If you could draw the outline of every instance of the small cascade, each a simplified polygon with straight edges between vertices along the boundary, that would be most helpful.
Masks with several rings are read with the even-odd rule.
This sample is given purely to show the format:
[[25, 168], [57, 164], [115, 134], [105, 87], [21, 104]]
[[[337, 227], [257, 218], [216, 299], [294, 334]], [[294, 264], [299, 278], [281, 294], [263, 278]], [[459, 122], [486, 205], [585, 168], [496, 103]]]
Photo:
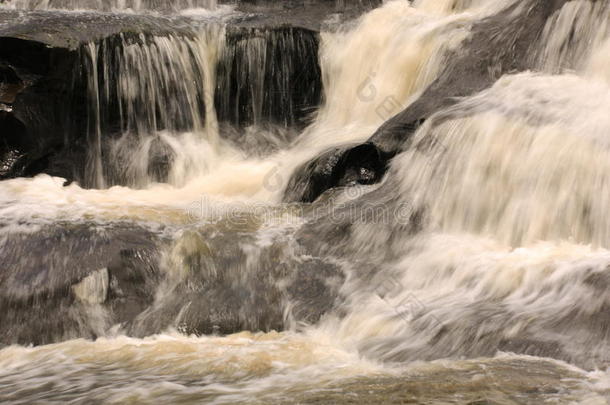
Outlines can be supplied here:
[[428, 211], [431, 229], [446, 232], [467, 232], [489, 236], [513, 246], [520, 246], [542, 240], [568, 240], [610, 248], [610, 222], [604, 213], [610, 201], [610, 144], [606, 135], [610, 129], [610, 121], [606, 112], [610, 105], [610, 89], [606, 85], [591, 83], [575, 76], [543, 76], [523, 74], [503, 78], [490, 90], [463, 103], [448, 113], [454, 118], [439, 125], [422, 128], [416, 136], [414, 147], [398, 158], [394, 173], [401, 173], [401, 193], [410, 206]]
[[[438, 76], [448, 50], [455, 49], [467, 36], [474, 16], [468, 14], [436, 15], [412, 6], [409, 2], [393, 1], [363, 16], [357, 25], [333, 32], [323, 32], [320, 59], [324, 85], [324, 104], [317, 114], [315, 122], [301, 140], [318, 148], [343, 142], [353, 142], [368, 136], [382, 123], [401, 111], [414, 100]], [[328, 131], [336, 131], [329, 142]]]
[[233, 28], [229, 30], [220, 24], [210, 24], [191, 37], [177, 36], [131, 36], [123, 34], [83, 48], [86, 70], [83, 75], [88, 80], [89, 128], [89, 164], [86, 169], [85, 186], [99, 188], [105, 185], [126, 185], [141, 188], [156, 182], [166, 182], [178, 186], [207, 173], [211, 167], [210, 159], [202, 159], [202, 150], [234, 156], [239, 148], [247, 155], [258, 155], [277, 150], [278, 145], [286, 145], [293, 132], [305, 126], [321, 101], [321, 75], [318, 60], [318, 35], [310, 30], [291, 28], [267, 29]]
[[[381, 186], [340, 194], [357, 202], [342, 209], [353, 217], [333, 216], [302, 233], [305, 241], [317, 234], [333, 235], [330, 243], [320, 244], [320, 251], [355, 257], [345, 289], [347, 316], [328, 320], [323, 328], [358, 344], [360, 351], [391, 362], [469, 356], [493, 356], [498, 350], [559, 358], [589, 369], [608, 365], [608, 310], [610, 299], [606, 285], [610, 268], [610, 222], [606, 213], [610, 200], [610, 121], [607, 112], [610, 107], [610, 90], [602, 67], [607, 59], [606, 29], [607, 5], [594, 2], [568, 2], [550, 21], [539, 49], [545, 62], [543, 72], [528, 72], [503, 76], [493, 86], [429, 117], [394, 161]], [[379, 207], [385, 216], [360, 217], [352, 213]], [[349, 223], [349, 236], [335, 233]]]
[[[89, 100], [90, 101], [88, 115], [88, 141], [89, 147], [87, 151], [87, 165], [85, 168], [85, 182], [93, 187], [100, 188], [105, 188], [105, 182], [102, 164], [102, 124], [101, 103], [100, 80], [98, 57], [98, 47], [92, 43], [87, 45], [86, 50], [89, 55], [89, 64], [86, 64]], [[108, 91], [108, 87], [104, 85], [104, 90]], [[107, 75], [108, 71], [104, 69], [104, 74]]]
[[216, 105], [219, 121], [240, 126], [259, 126], [270, 123], [287, 127], [297, 126], [302, 127], [309, 121], [320, 101], [321, 95], [320, 68], [318, 62], [318, 39], [316, 33], [306, 30], [292, 28], [264, 29], [237, 28], [230, 32], [218, 65], [218, 76], [216, 96]]
[[610, 63], [610, 38], [598, 44], [594, 49], [585, 67], [584, 72], [588, 77], [595, 79], [604, 81], [610, 84], [610, 70], [606, 68]]
[[[97, 163], [87, 168], [86, 185], [96, 187], [104, 184], [103, 177], [107, 175], [109, 184], [126, 184], [142, 187], [152, 180], [163, 181], [168, 179], [154, 175], [156, 160], [169, 160], [173, 158], [166, 147], [159, 145], [157, 153], [132, 155], [134, 145], [140, 145], [149, 151], [151, 143], [163, 143], [157, 134], [160, 130], [170, 134], [188, 131], [196, 132], [202, 139], [213, 145], [218, 144], [218, 132], [213, 104], [216, 58], [223, 45], [224, 28], [211, 24], [207, 30], [189, 38], [175, 36], [159, 37], [149, 37], [142, 35], [133, 37], [122, 34], [118, 37], [106, 40], [99, 44], [89, 44], [83, 51], [87, 60], [85, 76], [89, 83], [88, 97], [91, 107], [89, 114], [89, 131], [92, 157], [88, 160]], [[103, 132], [107, 136], [115, 133], [114, 138], [100, 139]], [[110, 156], [103, 157], [103, 152]]]

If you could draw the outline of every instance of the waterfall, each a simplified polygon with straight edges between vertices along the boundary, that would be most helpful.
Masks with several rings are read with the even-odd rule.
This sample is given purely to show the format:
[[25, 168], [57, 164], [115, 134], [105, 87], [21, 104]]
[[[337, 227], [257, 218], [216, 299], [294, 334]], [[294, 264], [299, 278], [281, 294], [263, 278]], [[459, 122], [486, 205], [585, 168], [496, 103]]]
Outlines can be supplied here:
[[610, 145], [606, 135], [610, 125], [605, 111], [610, 104], [610, 89], [604, 84], [593, 83], [573, 75], [549, 76], [528, 73], [502, 78], [489, 90], [456, 106], [451, 119], [436, 126], [421, 129], [413, 142], [422, 143], [431, 138], [435, 140], [436, 147], [410, 150], [397, 159], [396, 173], [408, 173], [400, 177], [402, 194], [416, 207], [425, 207], [430, 213], [431, 226], [448, 232], [463, 231], [486, 235], [516, 246], [543, 240], [568, 240], [610, 248], [610, 225], [603, 214], [610, 195], [609, 161]]
[[[607, 37], [605, 23], [591, 24], [607, 20], [606, 5], [570, 1], [547, 23], [539, 49], [542, 58], [541, 71], [505, 75], [491, 87], [431, 116], [395, 160], [381, 186], [350, 193], [349, 215], [325, 218], [302, 236], [309, 240], [309, 232], [334, 235], [330, 244], [312, 242], [323, 251], [358, 256], [349, 273], [351, 282], [346, 285], [348, 317], [327, 320], [326, 330], [356, 343], [361, 351], [393, 362], [470, 355], [474, 352], [492, 354], [493, 350], [529, 350], [537, 355], [555, 356], [559, 350], [572, 362], [591, 352], [589, 366], [596, 367], [607, 361], [607, 348], [597, 337], [606, 336], [607, 324], [604, 313], [610, 301], [601, 281], [609, 269], [610, 225], [605, 212], [610, 202], [610, 122], [607, 114], [610, 92], [603, 70]], [[381, 206], [390, 216], [390, 222], [351, 214]], [[341, 224], [349, 220], [351, 233], [340, 238], [331, 231]]]
[[[92, 63], [84, 73], [90, 83], [87, 97], [95, 107], [88, 116], [96, 124], [89, 130], [94, 132], [95, 157], [91, 159], [99, 163], [87, 170], [87, 178], [101, 179], [106, 174], [112, 184], [119, 183], [142, 187], [153, 181], [167, 181], [158, 165], [172, 165], [175, 152], [170, 143], [164, 141], [169, 134], [175, 134], [181, 131], [192, 131], [203, 142], [213, 146], [218, 144], [218, 127], [214, 106], [215, 74], [216, 61], [224, 41], [224, 27], [211, 25], [206, 31], [202, 31], [193, 38], [175, 37], [127, 37], [122, 34], [116, 39], [107, 40], [98, 45], [91, 44], [83, 49]], [[117, 126], [104, 128], [104, 133], [117, 132], [118, 139], [108, 141], [107, 152], [113, 159], [105, 159], [107, 167], [102, 169], [101, 122]], [[100, 189], [100, 181], [86, 183]], [[98, 69], [102, 69], [103, 75], [98, 74]], [[175, 182], [182, 181], [179, 175]], [[199, 166], [191, 170], [201, 170]]]
[[272, 123], [286, 127], [301, 127], [307, 124], [316, 107], [320, 102], [320, 75], [318, 61], [318, 37], [311, 32], [290, 28], [288, 29], [243, 29], [231, 32], [219, 60], [216, 97], [217, 110], [220, 122], [231, 123], [246, 127], [250, 126], [259, 127]]
[[537, 55], [540, 67], [545, 71], [555, 73], [571, 70], [581, 70], [593, 50], [597, 48], [610, 35], [608, 18], [609, 6], [606, 2], [592, 2], [584, 0], [569, 1], [554, 17], [547, 22], [544, 31], [540, 49]]
[[[352, 20], [327, 3], [290, 2], [274, 8], [260, 1], [226, 18], [190, 18], [183, 8], [218, 8], [212, 1], [10, 1], [0, 7], [28, 22], [39, 14], [61, 20], [143, 18], [156, 27], [149, 33], [125, 31], [64, 51], [76, 57], [75, 97], [84, 117], [80, 126], [77, 108], [67, 142], [36, 161], [43, 162], [83, 153], [85, 176], [66, 180], [42, 169], [0, 182], [0, 315], [0, 402], [192, 403], [568, 403], [605, 404], [610, 398], [610, 216], [610, 57], [609, 2], [605, 0], [390, 0]], [[286, 190], [297, 175], [316, 180], [313, 198], [287, 203]], [[32, 94], [19, 92], [0, 115], [23, 111]], [[26, 88], [46, 72], [26, 76], [21, 66], [5, 63]], [[86, 14], [49, 11], [49, 9], [89, 9]]]

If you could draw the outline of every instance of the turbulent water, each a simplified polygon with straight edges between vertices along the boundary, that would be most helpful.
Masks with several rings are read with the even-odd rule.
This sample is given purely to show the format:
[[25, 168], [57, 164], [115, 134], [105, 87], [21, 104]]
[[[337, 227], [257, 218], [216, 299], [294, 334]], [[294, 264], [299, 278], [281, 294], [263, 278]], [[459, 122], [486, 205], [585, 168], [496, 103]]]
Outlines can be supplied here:
[[[4, 242], [58, 227], [90, 227], [102, 233], [117, 226], [142, 228], [163, 240], [159, 261], [165, 279], [155, 289], [153, 301], [130, 326], [109, 322], [109, 309], [101, 305], [110, 287], [106, 268], [72, 287], [82, 306], [75, 318], [83, 330], [95, 330], [95, 341], [69, 331], [37, 346], [11, 345], [0, 350], [0, 403], [238, 403], [607, 404], [610, 399], [610, 119], [610, 7], [606, 1], [571, 0], [548, 21], [540, 41], [530, 53], [535, 70], [504, 75], [489, 88], [436, 112], [417, 130], [408, 146], [394, 158], [381, 184], [335, 190], [312, 204], [282, 204], [282, 194], [294, 170], [332, 146], [366, 141], [379, 126], [417, 99], [467, 41], [474, 24], [514, 3], [507, 0], [422, 0], [388, 2], [346, 26], [334, 26], [320, 34], [319, 60], [323, 92], [320, 106], [299, 116], [287, 107], [278, 114], [264, 110], [267, 72], [288, 79], [295, 68], [277, 54], [312, 51], [305, 39], [277, 39], [273, 48], [261, 33], [237, 50], [229, 48], [223, 23], [215, 22], [188, 39], [179, 35], [92, 43], [82, 50], [83, 71], [88, 80], [88, 165], [81, 185], [45, 175], [0, 181], [0, 239]], [[189, 272], [203, 272], [208, 279], [230, 278], [234, 286], [256, 288], [257, 275], [291, 270], [315, 259], [321, 273], [327, 265], [340, 269], [337, 302], [317, 321], [298, 319], [298, 302], [275, 300], [287, 329], [283, 331], [196, 334], [187, 326], [196, 306], [178, 296], [201, 292]], [[155, 9], [154, 1], [12, 1], [3, 7], [28, 8]], [[233, 91], [246, 93], [240, 125], [225, 125], [232, 115], [231, 96], [221, 103], [227, 77], [241, 77], [248, 85]], [[71, 249], [69, 237], [46, 241], [50, 257]], [[316, 223], [312, 252], [296, 246], [310, 223]], [[242, 69], [233, 76], [215, 67], [242, 54]], [[119, 105], [119, 128], [107, 128], [108, 105]], [[180, 1], [174, 10], [192, 7], [215, 8], [212, 2]], [[170, 317], [153, 336], [144, 336], [164, 316]], [[25, 268], [32, 252], [17, 249]], [[251, 308], [240, 311], [241, 323], [247, 325]], [[279, 101], [276, 106], [291, 106], [293, 98]], [[329, 216], [326, 204], [341, 206]], [[179, 301], [175, 312], [162, 312]], [[346, 222], [351, 229], [337, 237]], [[410, 225], [418, 217], [416, 232]]]

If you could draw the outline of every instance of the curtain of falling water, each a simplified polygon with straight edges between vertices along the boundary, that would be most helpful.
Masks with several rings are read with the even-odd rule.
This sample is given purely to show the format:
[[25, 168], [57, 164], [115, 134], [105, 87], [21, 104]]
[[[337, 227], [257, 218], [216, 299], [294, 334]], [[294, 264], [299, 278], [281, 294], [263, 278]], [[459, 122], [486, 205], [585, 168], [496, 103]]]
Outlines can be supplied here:
[[[175, 156], [179, 161], [175, 161], [171, 143], [167, 142], [167, 133], [192, 132], [194, 138], [199, 138], [212, 148], [218, 145], [218, 128], [214, 107], [215, 69], [218, 54], [223, 45], [225, 29], [221, 26], [212, 25], [193, 38], [172, 36], [164, 37], [126, 37], [123, 33], [117, 38], [105, 40], [100, 45], [92, 44], [84, 48], [86, 58], [94, 63], [87, 63], [85, 75], [89, 82], [89, 98], [94, 103], [89, 115], [93, 124], [90, 130], [93, 145], [91, 161], [97, 163], [87, 168], [86, 177], [89, 185], [98, 188], [104, 185], [104, 176], [109, 176], [112, 184], [120, 183], [141, 187], [153, 181], [169, 181], [154, 170], [166, 171], [160, 166], [193, 166], [194, 173], [201, 172], [204, 162], [182, 155]], [[102, 145], [105, 141], [112, 159], [106, 159], [106, 167], [102, 167]], [[111, 116], [118, 114], [120, 128], [100, 128], [104, 123], [117, 121]], [[116, 141], [101, 140], [102, 131], [107, 138], [114, 130]], [[175, 183], [183, 182], [182, 174], [176, 174]]]
[[427, 12], [425, 8], [426, 3], [419, 8], [414, 8], [407, 2], [388, 2], [384, 7], [374, 10], [363, 17], [355, 28], [323, 33], [320, 59], [325, 92], [324, 102], [317, 114], [316, 120], [300, 139], [301, 143], [317, 150], [344, 142], [363, 140], [371, 134], [377, 127], [410, 104], [437, 76], [448, 50], [456, 48], [467, 37], [470, 25], [476, 18], [471, 14], [454, 14], [446, 15]]
[[[463, 231], [492, 236], [496, 239], [517, 246], [541, 240], [573, 240], [610, 247], [610, 223], [604, 212], [610, 201], [610, 144], [606, 136], [610, 126], [606, 110], [610, 104], [607, 86], [595, 84], [574, 76], [540, 76], [524, 74], [502, 78], [491, 90], [456, 108], [467, 113], [473, 108], [477, 111], [472, 117], [452, 120], [427, 131], [422, 129], [419, 139], [433, 138], [443, 146], [427, 155], [412, 151], [401, 158], [403, 193], [416, 206], [427, 206], [433, 226], [449, 232]], [[472, 199], [474, 193], [480, 198]]]
[[221, 122], [247, 127], [261, 128], [270, 125], [299, 129], [310, 122], [310, 117], [320, 100], [318, 53], [318, 35], [310, 31], [296, 28], [277, 28], [273, 29], [249, 28], [231, 34], [223, 50], [218, 68], [216, 103], [218, 117]]
[[99, 82], [98, 50], [97, 46], [92, 43], [85, 48], [88, 52], [90, 57], [87, 65], [88, 88], [89, 98], [91, 102], [88, 113], [88, 129], [89, 135], [88, 140], [90, 147], [88, 151], [86, 172], [85, 173], [86, 181], [94, 187], [99, 188], [105, 188], [104, 174], [102, 170], [102, 151], [101, 147], [102, 137], [101, 120], [102, 120]]
[[604, 40], [608, 38], [610, 26], [610, 3], [599, 1], [575, 0], [567, 3], [546, 25], [538, 52], [533, 55], [541, 69], [550, 73], [559, 73], [571, 70], [582, 70], [592, 51], [599, 47]]

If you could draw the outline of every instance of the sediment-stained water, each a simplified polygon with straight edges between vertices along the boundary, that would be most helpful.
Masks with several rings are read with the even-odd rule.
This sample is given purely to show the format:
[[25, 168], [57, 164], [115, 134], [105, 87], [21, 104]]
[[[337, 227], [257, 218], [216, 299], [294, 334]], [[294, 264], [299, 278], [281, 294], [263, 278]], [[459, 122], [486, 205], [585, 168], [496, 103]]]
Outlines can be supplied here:
[[[171, 33], [121, 34], [80, 46], [75, 71], [86, 101], [82, 133], [66, 132], [67, 143], [77, 142], [86, 163], [74, 168], [71, 181], [42, 172], [0, 181], [0, 402], [14, 404], [232, 403], [607, 404], [610, 399], [610, 256], [610, 99], [608, 2], [580, 0], [562, 2], [539, 28], [538, 43], [511, 43], [509, 33], [529, 30], [527, 18], [542, 7], [539, 1], [428, 0], [387, 2], [346, 24], [331, 14], [319, 33], [300, 27], [267, 29], [247, 25], [254, 17], [209, 1], [157, 2], [10, 1], [0, 4], [0, 10], [73, 15], [73, 9], [87, 9], [86, 15], [115, 13], [166, 19], [191, 28]], [[330, 150], [362, 144], [382, 125], [434, 89], [468, 50], [481, 29], [490, 29], [489, 38], [508, 37], [505, 49], [480, 49], [486, 56], [459, 73], [468, 82], [479, 67], [493, 80], [468, 94], [450, 88], [429, 116], [401, 130], [413, 132], [391, 156], [380, 182], [369, 181], [369, 167], [363, 164], [354, 178], [324, 192], [313, 202], [284, 203], [284, 194], [292, 176], [308, 162]], [[527, 47], [527, 71], [504, 71], [507, 55]], [[313, 177], [335, 176], [332, 166], [312, 173]], [[491, 28], [488, 21], [507, 21]]]

